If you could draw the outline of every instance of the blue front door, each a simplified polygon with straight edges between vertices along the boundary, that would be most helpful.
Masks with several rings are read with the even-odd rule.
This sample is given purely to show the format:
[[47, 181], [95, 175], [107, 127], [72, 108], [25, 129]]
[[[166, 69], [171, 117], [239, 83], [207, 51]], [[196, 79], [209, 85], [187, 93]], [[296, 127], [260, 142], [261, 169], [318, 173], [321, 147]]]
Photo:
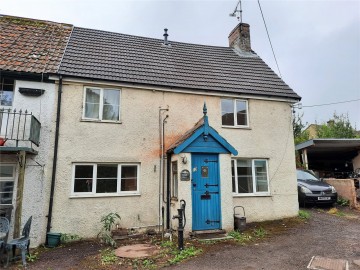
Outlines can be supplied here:
[[221, 217], [220, 198], [219, 163], [218, 154], [192, 154], [192, 215], [193, 219], [192, 222], [193, 230], [202, 230], [221, 229]]

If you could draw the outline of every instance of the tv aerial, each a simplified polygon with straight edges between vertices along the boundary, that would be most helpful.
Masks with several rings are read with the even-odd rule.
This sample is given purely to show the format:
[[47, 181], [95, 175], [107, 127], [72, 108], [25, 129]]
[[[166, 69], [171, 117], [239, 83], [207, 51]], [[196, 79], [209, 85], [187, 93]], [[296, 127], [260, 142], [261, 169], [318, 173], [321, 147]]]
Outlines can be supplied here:
[[241, 0], [239, 0], [233, 12], [234, 13], [230, 13], [229, 16], [233, 17], [237, 17], [238, 21], [240, 21], [241, 24], [242, 22], [242, 7]]

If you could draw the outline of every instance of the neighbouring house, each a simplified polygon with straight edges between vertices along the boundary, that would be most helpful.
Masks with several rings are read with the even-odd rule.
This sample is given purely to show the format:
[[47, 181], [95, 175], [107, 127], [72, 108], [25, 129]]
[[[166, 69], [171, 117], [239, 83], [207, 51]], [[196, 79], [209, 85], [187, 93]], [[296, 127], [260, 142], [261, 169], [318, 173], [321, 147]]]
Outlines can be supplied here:
[[317, 139], [312, 139], [297, 145], [295, 148], [298, 152], [301, 158], [301, 162], [304, 168], [312, 170], [321, 178], [333, 185], [337, 189], [339, 196], [348, 199], [351, 207], [359, 208], [360, 192], [359, 186], [360, 176], [360, 139], [356, 138], [351, 139], [347, 138], [337, 139], [339, 138], [319, 138]]
[[52, 222], [52, 230], [89, 237], [96, 235], [101, 226], [100, 217], [115, 211], [121, 216], [120, 227], [136, 229], [165, 226], [165, 229], [177, 229], [177, 221], [172, 219], [181, 200], [186, 200], [186, 232], [222, 229], [233, 230], [233, 207], [239, 205], [245, 206], [248, 222], [283, 218], [297, 215], [298, 208], [292, 124], [291, 105], [300, 100], [299, 96], [274, 73], [251, 48], [249, 24], [241, 23], [229, 35], [229, 47], [224, 47], [182, 43], [169, 40], [166, 28], [163, 39], [148, 38], [90, 29], [74, 27], [58, 72], [61, 77], [62, 90], [60, 131]]
[[[49, 126], [56, 145], [50, 140], [42, 165], [51, 161], [52, 167], [46, 169], [41, 182], [43, 186], [42, 196], [51, 199], [42, 201], [43, 208], [37, 212], [52, 231], [79, 235], [83, 237], [93, 237], [100, 231], [100, 218], [111, 212], [117, 212], [121, 217], [119, 226], [132, 229], [153, 228], [177, 229], [177, 221], [172, 219], [182, 199], [186, 202], [186, 233], [204, 230], [233, 229], [233, 207], [240, 205], [245, 207], [248, 222], [283, 218], [297, 215], [298, 207], [293, 138], [291, 105], [299, 101], [300, 97], [273, 72], [250, 47], [250, 25], [241, 22], [229, 33], [229, 47], [209, 46], [171, 41], [165, 29], [164, 39], [148, 38], [90, 29], [62, 25], [70, 36], [63, 55], [58, 51], [60, 67], [43, 73], [52, 87], [51, 112]], [[33, 207], [40, 200], [34, 196], [28, 207]], [[24, 193], [31, 192], [33, 187], [24, 186]], [[39, 157], [43, 146], [42, 142], [35, 157]], [[45, 224], [42, 232], [35, 232], [45, 236]], [[27, 216], [34, 213], [28, 209]], [[31, 20], [35, 25], [38, 20]]]
[[0, 136], [2, 140], [0, 148], [0, 216], [5, 216], [9, 218], [11, 226], [9, 238], [18, 237], [27, 219], [32, 215], [31, 243], [34, 247], [45, 242], [49, 198], [52, 169], [52, 161], [55, 123], [56, 99], [57, 88], [53, 80], [49, 80], [49, 74], [56, 73], [72, 28], [69, 25], [15, 17], [0, 15]]

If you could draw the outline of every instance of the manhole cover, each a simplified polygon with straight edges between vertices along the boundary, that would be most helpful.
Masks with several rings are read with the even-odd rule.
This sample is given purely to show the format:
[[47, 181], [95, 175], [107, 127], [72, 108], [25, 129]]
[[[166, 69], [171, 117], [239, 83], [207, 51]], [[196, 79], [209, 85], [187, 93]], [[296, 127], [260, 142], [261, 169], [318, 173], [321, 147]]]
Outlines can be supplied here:
[[338, 259], [334, 259], [317, 256], [313, 256], [307, 268], [309, 269], [316, 270], [348, 270], [348, 263], [346, 260]]
[[130, 258], [135, 258], [148, 257], [158, 253], [159, 249], [155, 246], [147, 244], [136, 244], [134, 245], [124, 246], [120, 247], [115, 250], [115, 255], [119, 257]]

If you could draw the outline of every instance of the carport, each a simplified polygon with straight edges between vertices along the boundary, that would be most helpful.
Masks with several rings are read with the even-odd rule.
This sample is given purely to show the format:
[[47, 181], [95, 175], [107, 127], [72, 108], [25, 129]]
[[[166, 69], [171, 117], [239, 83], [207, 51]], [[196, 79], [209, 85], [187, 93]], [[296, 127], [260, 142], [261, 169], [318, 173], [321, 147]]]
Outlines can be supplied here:
[[313, 139], [297, 145], [295, 149], [300, 152], [299, 153], [301, 157], [301, 161], [305, 168], [317, 172], [321, 178], [347, 178], [352, 177], [353, 172], [358, 168], [360, 168], [360, 139]]

